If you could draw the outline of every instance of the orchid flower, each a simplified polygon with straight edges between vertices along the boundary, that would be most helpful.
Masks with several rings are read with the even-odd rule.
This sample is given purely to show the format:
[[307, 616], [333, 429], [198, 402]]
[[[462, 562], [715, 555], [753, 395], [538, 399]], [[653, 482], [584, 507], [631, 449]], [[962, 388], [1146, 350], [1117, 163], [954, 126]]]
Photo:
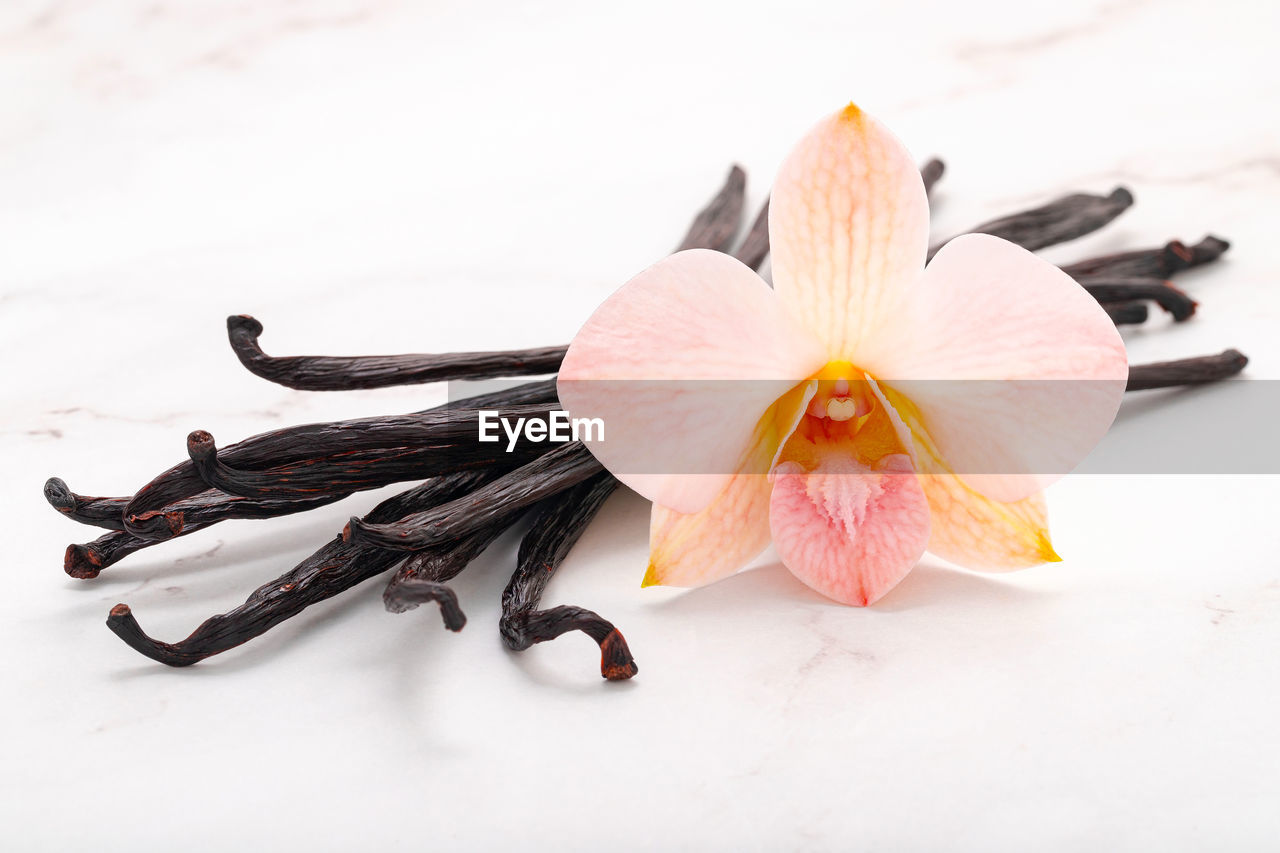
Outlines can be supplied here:
[[1118, 409], [1128, 371], [1123, 342], [1102, 307], [1064, 272], [1009, 241], [972, 233], [949, 241], [926, 266], [929, 203], [914, 161], [898, 139], [853, 104], [814, 127], [787, 158], [774, 185], [769, 216], [773, 285], [727, 254], [703, 250], [681, 251], [645, 270], [610, 296], [588, 320], [570, 345], [557, 381], [562, 404], [571, 414], [601, 417], [608, 432], [591, 452], [624, 483], [651, 500], [650, 561], [643, 583], [697, 587], [746, 567], [772, 541], [782, 562], [800, 581], [837, 602], [867, 606], [897, 585], [927, 551], [966, 568], [1004, 571], [1059, 560], [1050, 542], [1042, 488], [1080, 463], [1108, 429]]

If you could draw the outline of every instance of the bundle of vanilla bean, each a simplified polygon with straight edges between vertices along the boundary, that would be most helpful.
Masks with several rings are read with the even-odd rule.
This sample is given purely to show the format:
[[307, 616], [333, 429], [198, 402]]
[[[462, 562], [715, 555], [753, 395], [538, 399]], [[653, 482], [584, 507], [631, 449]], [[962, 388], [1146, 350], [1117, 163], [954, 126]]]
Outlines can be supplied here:
[[[499, 631], [507, 646], [516, 651], [578, 629], [600, 644], [602, 677], [621, 681], [638, 671], [622, 633], [590, 609], [564, 605], [540, 609], [540, 600], [550, 579], [618, 483], [580, 443], [517, 442], [513, 449], [476, 441], [478, 410], [497, 408], [528, 419], [547, 419], [558, 406], [554, 379], [544, 378], [416, 413], [299, 426], [264, 433], [219, 449], [210, 433], [196, 430], [187, 438], [188, 459], [157, 476], [130, 497], [88, 497], [74, 493], [57, 477], [44, 485], [47, 502], [70, 519], [109, 531], [91, 542], [67, 547], [63, 567], [71, 577], [88, 579], [137, 551], [229, 519], [260, 519], [301, 512], [396, 482], [424, 481], [378, 504], [298, 565], [253, 592], [242, 606], [204, 621], [185, 639], [165, 644], [146, 635], [125, 603], [112, 607], [106, 624], [139, 653], [170, 666], [187, 666], [251, 640], [307, 608], [379, 575], [389, 574], [383, 595], [387, 610], [398, 613], [435, 601], [448, 628], [457, 632], [467, 621], [449, 582], [502, 534], [529, 516], [512, 577], [502, 596]], [[375, 388], [450, 380], [546, 376], [557, 371], [566, 347], [508, 351], [361, 357], [270, 357], [258, 345], [263, 326], [251, 316], [232, 316], [227, 322], [231, 346], [245, 367], [267, 380], [297, 389], [319, 391]], [[1167, 281], [1174, 273], [1217, 260], [1229, 244], [1211, 235], [1190, 246], [1175, 240], [1158, 247], [1087, 259], [1062, 267], [1103, 305], [1117, 325], [1147, 321], [1152, 303], [1181, 323], [1193, 316], [1197, 303]], [[1107, 195], [1074, 194], [972, 228], [1035, 250], [1074, 239], [1103, 227], [1134, 203], [1130, 191], [1120, 187]], [[740, 243], [746, 174], [736, 165], [713, 200], [698, 214], [678, 248], [704, 248], [731, 253], [756, 270], [768, 256], [767, 201]], [[1234, 349], [1220, 354], [1131, 367], [1128, 391], [1217, 381], [1238, 373], [1248, 360]], [[921, 169], [927, 190], [942, 176], [943, 164], [933, 159]]]

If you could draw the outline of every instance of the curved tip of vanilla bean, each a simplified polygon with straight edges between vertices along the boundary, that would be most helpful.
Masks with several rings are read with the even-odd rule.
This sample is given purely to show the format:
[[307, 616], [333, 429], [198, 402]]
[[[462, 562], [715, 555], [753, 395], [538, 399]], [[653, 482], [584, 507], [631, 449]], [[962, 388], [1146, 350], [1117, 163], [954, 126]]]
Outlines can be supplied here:
[[611, 681], [620, 681], [629, 679], [638, 673], [638, 666], [631, 654], [624, 637], [615, 627], [600, 642], [601, 656], [601, 673], [604, 678]]
[[397, 613], [406, 612], [432, 600], [438, 603], [445, 628], [455, 632], [462, 630], [466, 623], [466, 617], [461, 609], [455, 592], [446, 584], [418, 578], [408, 578], [387, 586], [383, 593], [384, 606], [388, 612]]
[[187, 452], [200, 478], [211, 488], [219, 489], [230, 494], [223, 479], [219, 476], [218, 451], [214, 438], [207, 430], [196, 430], [188, 434], [187, 441]]
[[1135, 200], [1131, 191], [1126, 187], [1122, 185], [1117, 185], [1107, 197], [1111, 201], [1121, 209], [1127, 208], [1133, 204]]
[[258, 340], [264, 329], [262, 323], [249, 314], [227, 316], [228, 340], [233, 351], [242, 365], [253, 374], [272, 380], [271, 376], [261, 373], [272, 360], [262, 349]]
[[265, 355], [258, 345], [257, 340], [264, 331], [262, 323], [251, 315], [244, 314], [227, 316], [227, 327], [229, 340], [233, 349], [240, 353], [243, 349], [247, 354], [260, 356]]
[[593, 611], [573, 605], [561, 605], [544, 610], [507, 612], [499, 620], [499, 630], [505, 644], [513, 651], [522, 651], [537, 643], [546, 642], [572, 631], [581, 631], [597, 643], [601, 651], [601, 676], [610, 681], [627, 680], [638, 673], [638, 667], [621, 632], [610, 622]]
[[67, 514], [74, 512], [77, 506], [75, 495], [64, 481], [57, 477], [50, 477], [44, 484], [43, 493], [46, 500], [54, 509], [62, 513]]
[[920, 169], [921, 176], [926, 190], [926, 194], [930, 194], [937, 181], [945, 174], [945, 163], [940, 159], [935, 157], [926, 162]]
[[122, 603], [116, 605], [110, 610], [106, 623], [109, 629], [134, 650], [153, 660], [172, 667], [185, 667], [201, 661], [204, 656], [183, 652], [173, 645], [154, 640], [142, 630], [128, 605]]
[[206, 430], [196, 430], [188, 434], [187, 441], [187, 450], [189, 456], [198, 468], [203, 464], [216, 459], [217, 449], [213, 436]]
[[103, 560], [100, 554], [89, 544], [73, 544], [66, 547], [63, 567], [66, 574], [73, 578], [84, 580], [96, 578], [101, 573]]

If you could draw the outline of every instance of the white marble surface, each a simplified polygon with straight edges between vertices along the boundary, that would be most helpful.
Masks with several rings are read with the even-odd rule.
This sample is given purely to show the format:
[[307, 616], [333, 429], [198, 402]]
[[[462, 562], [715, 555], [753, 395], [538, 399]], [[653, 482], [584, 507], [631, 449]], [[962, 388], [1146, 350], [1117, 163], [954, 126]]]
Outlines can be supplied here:
[[[1105, 232], [1051, 252], [1059, 260], [1214, 231], [1234, 241], [1227, 261], [1181, 280], [1203, 303], [1196, 321], [1173, 329], [1161, 320], [1128, 336], [1135, 362], [1239, 347], [1253, 357], [1252, 378], [1280, 375], [1276, 6], [1257, 2], [1028, 4], [799, 3], [760, 14], [745, 3], [446, 4], [370, 0], [193, 2], [12, 0], [0, 6], [0, 347], [5, 363], [2, 431], [6, 614], [0, 622], [0, 821], [15, 850], [164, 850], [413, 848], [966, 849], [1275, 849], [1280, 789], [1280, 576], [1275, 477], [1106, 477], [1067, 480], [1049, 495], [1062, 564], [1005, 577], [970, 575], [927, 561], [875, 609], [845, 609], [819, 600], [772, 561], [704, 591], [642, 590], [647, 510], [634, 495], [614, 497], [551, 586], [546, 601], [595, 607], [625, 630], [642, 672], [627, 685], [600, 682], [594, 645], [577, 635], [512, 656], [494, 630], [515, 543], [506, 540], [456, 583], [471, 623], [455, 637], [430, 613], [384, 614], [376, 582], [310, 611], [251, 645], [182, 672], [142, 660], [102, 627], [109, 606], [126, 600], [154, 635], [172, 640], [290, 566], [374, 500], [367, 494], [300, 518], [230, 524], [150, 550], [84, 584], [60, 572], [64, 544], [90, 538], [44, 506], [39, 486], [52, 473], [85, 493], [126, 493], [183, 455], [183, 436], [199, 426], [226, 440], [289, 423], [417, 408], [440, 397], [438, 388], [307, 396], [246, 375], [224, 345], [223, 316], [248, 311], [264, 320], [268, 351], [353, 353], [502, 347], [562, 342], [612, 287], [668, 250], [733, 159], [746, 165], [757, 202], [777, 161], [809, 123], [853, 97], [896, 129], [921, 158], [940, 153], [951, 168], [938, 191], [938, 234], [1065, 190], [1132, 186], [1139, 204]], [[1179, 423], [1147, 406], [1129, 416], [1170, 437]]]

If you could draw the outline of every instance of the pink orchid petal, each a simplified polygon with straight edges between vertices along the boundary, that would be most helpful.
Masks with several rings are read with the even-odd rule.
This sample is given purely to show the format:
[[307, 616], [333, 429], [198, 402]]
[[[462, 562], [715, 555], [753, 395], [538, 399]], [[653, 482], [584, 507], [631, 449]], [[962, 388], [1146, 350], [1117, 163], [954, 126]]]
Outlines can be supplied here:
[[771, 407], [758, 426], [751, 456], [709, 505], [698, 513], [684, 514], [654, 503], [652, 508], [650, 530], [650, 562], [642, 584], [687, 587], [703, 586], [734, 574], [766, 548], [770, 540], [769, 512], [772, 483], [768, 473], [784, 439], [791, 435], [812, 397], [816, 383], [807, 383], [795, 388]]
[[1029, 496], [1069, 472], [1093, 449], [1112, 423], [1124, 392], [1128, 371], [1123, 341], [1105, 312], [1089, 294], [1061, 270], [1019, 247], [990, 235], [972, 234], [958, 237], [942, 248], [894, 316], [885, 320], [884, 336], [862, 365], [896, 396], [893, 404], [904, 414], [912, 405], [948, 467], [984, 496], [1007, 503]]
[[689, 250], [669, 256], [632, 279], [602, 303], [573, 340], [558, 377], [560, 403], [574, 417], [602, 418], [606, 437], [587, 446], [618, 479], [654, 502], [683, 513], [699, 512], [717, 496], [749, 453], [756, 424], [772, 403], [823, 365], [823, 352], [786, 312], [777, 296], [755, 272], [726, 254], [705, 250]]
[[928, 237], [928, 203], [918, 168], [904, 146], [880, 123], [852, 105], [821, 122], [807, 134], [783, 164], [771, 195], [769, 224], [774, 287], [793, 312], [825, 346], [829, 360], [844, 360], [866, 368], [858, 356], [865, 342], [877, 336], [881, 318], [892, 312], [923, 269]]
[[900, 454], [884, 457], [874, 470], [841, 453], [828, 453], [817, 468], [809, 472], [795, 462], [783, 462], [776, 471], [770, 510], [770, 523], [775, 546], [784, 564], [803, 582], [820, 593], [841, 603], [863, 606], [877, 601], [906, 575], [924, 552], [930, 529], [929, 509], [908, 457]]

